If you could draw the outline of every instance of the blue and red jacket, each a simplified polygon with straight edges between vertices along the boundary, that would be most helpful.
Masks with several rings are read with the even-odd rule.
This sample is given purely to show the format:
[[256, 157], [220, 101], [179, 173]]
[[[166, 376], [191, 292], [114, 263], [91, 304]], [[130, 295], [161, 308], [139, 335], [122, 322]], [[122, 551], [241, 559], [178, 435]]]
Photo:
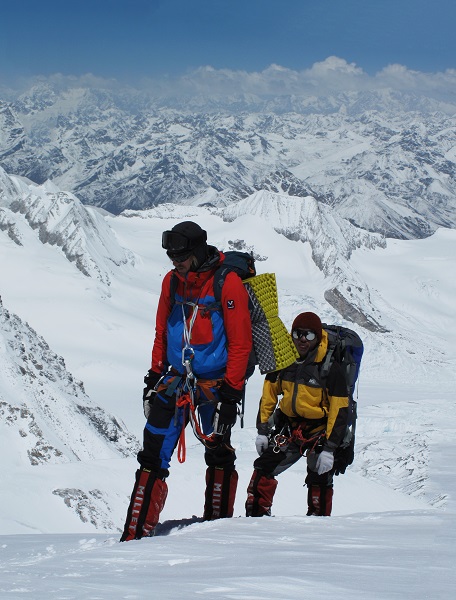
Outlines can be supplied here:
[[[223, 379], [235, 389], [243, 389], [248, 361], [252, 346], [252, 335], [247, 293], [238, 275], [232, 272], [227, 274], [221, 293], [221, 306], [214, 310], [204, 310], [215, 303], [213, 285], [215, 272], [223, 262], [225, 256], [214, 248], [218, 260], [210, 260], [214, 266], [207, 270], [203, 270], [207, 264], [197, 271], [189, 271], [184, 277], [174, 270], [167, 273], [164, 278], [156, 316], [156, 331], [152, 354], [152, 371], [163, 372], [169, 365], [182, 374], [186, 373], [182, 360], [182, 351], [185, 345], [184, 334], [184, 313], [187, 329], [191, 327], [189, 344], [194, 351], [192, 362], [192, 370], [197, 377], [203, 379]], [[177, 286], [174, 301], [170, 297], [171, 277], [177, 277]], [[193, 311], [197, 311], [192, 327], [191, 325]]]

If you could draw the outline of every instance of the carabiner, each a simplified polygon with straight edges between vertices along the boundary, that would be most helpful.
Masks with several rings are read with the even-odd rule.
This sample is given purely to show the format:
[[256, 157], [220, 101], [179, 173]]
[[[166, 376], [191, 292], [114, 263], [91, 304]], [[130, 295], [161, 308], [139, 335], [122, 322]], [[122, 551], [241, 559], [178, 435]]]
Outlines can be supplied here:
[[284, 448], [288, 446], [288, 438], [279, 433], [280, 434], [275, 435], [273, 439], [275, 444], [273, 451], [275, 453], [279, 453]]
[[194, 356], [194, 349], [189, 346], [185, 346], [182, 350], [182, 363], [185, 368], [187, 373], [187, 377], [190, 379], [194, 379], [194, 376], [191, 365], [191, 362]]

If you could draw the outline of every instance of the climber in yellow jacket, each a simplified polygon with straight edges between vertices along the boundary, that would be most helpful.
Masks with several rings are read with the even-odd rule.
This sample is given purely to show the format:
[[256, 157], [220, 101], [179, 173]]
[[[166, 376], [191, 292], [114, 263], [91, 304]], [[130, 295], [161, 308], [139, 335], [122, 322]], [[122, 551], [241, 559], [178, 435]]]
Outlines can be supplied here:
[[332, 507], [334, 464], [334, 453], [343, 440], [347, 428], [348, 412], [348, 394], [346, 381], [340, 365], [334, 361], [324, 382], [320, 376], [320, 368], [328, 349], [328, 339], [319, 317], [310, 311], [297, 316], [293, 323], [291, 335], [300, 357], [294, 363], [282, 370], [266, 375], [258, 414], [256, 447], [260, 456], [254, 461], [254, 470], [249, 484], [246, 505], [246, 516], [270, 515], [277, 482], [275, 477], [297, 462], [303, 455], [307, 456], [308, 515], [330, 516]]

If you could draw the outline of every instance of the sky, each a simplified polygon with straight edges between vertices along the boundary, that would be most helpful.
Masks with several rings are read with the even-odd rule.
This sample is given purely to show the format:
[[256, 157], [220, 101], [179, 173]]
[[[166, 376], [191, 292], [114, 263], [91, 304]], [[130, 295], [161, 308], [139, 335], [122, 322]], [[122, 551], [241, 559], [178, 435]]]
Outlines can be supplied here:
[[456, 14], [456, 5], [453, 0], [382, 0], [376, 3], [360, 0], [198, 0], [43, 0], [17, 0], [1, 4], [0, 35], [0, 79], [7, 79], [58, 74], [78, 77], [89, 73], [97, 77], [133, 82], [143, 78], [174, 77], [208, 66], [236, 71], [261, 72], [273, 64], [299, 72], [333, 55], [353, 64], [372, 75], [391, 64], [400, 64], [412, 70], [431, 73], [456, 68], [456, 37], [453, 30]]

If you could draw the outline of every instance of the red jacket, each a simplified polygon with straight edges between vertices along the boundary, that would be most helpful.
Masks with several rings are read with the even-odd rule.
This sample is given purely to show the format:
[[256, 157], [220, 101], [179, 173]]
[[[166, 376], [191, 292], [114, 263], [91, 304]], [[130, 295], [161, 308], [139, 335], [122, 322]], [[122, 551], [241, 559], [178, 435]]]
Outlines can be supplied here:
[[[189, 326], [194, 304], [198, 304], [198, 311], [191, 332], [190, 344], [195, 354], [192, 364], [196, 376], [202, 378], [224, 378], [229, 385], [236, 389], [241, 389], [244, 384], [248, 360], [252, 347], [251, 323], [248, 305], [248, 295], [238, 275], [232, 272], [227, 274], [221, 293], [221, 306], [218, 310], [204, 311], [204, 307], [215, 302], [213, 287], [215, 270], [220, 266], [224, 259], [223, 253], [219, 253], [219, 259], [209, 271], [189, 271], [184, 278], [174, 270], [167, 273], [163, 281], [156, 317], [156, 331], [152, 354], [152, 371], [161, 372], [169, 365], [184, 374], [181, 355], [184, 346], [182, 305], [185, 309], [187, 326]], [[172, 275], [178, 279], [174, 305], [170, 297], [170, 284]]]

